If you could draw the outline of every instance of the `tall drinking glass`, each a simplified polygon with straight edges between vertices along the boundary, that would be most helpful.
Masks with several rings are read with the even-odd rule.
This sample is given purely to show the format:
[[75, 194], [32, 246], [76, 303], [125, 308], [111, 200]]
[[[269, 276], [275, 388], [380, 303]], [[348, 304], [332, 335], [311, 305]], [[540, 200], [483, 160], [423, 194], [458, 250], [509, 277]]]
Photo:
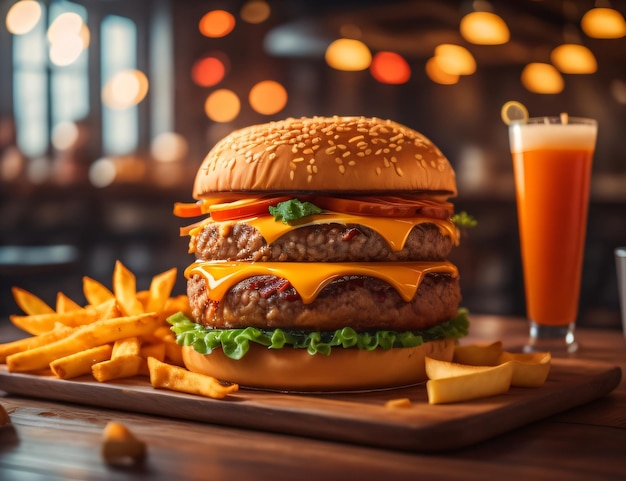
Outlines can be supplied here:
[[597, 122], [592, 119], [563, 117], [542, 117], [513, 122], [509, 126], [509, 138], [513, 161], [527, 314], [530, 324], [530, 340], [525, 349], [529, 351], [574, 352], [579, 348], [574, 334], [578, 308], [587, 218], [591, 171], [597, 133]]

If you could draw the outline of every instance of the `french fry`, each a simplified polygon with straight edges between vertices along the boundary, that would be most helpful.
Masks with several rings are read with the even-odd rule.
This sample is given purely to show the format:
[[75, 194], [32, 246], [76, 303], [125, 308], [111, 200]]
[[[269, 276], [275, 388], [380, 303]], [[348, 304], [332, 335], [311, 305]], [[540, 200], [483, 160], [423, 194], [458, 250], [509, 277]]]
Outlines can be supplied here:
[[148, 358], [152, 357], [162, 362], [165, 360], [165, 343], [163, 342], [156, 343], [147, 345], [141, 347], [140, 354], [142, 361], [139, 370], [139, 375], [149, 376], [149, 370], [147, 362]]
[[113, 273], [113, 291], [117, 300], [118, 306], [125, 316], [138, 315], [145, 312], [142, 303], [137, 299], [136, 282], [135, 275], [130, 271], [119, 261], [117, 261]]
[[165, 359], [178, 366], [185, 366], [182, 353], [182, 346], [181, 346], [175, 342], [169, 342], [165, 341]]
[[496, 341], [488, 344], [473, 344], [456, 346], [454, 351], [453, 362], [469, 365], [478, 366], [493, 366], [499, 364], [499, 358], [503, 350], [502, 341]]
[[43, 334], [50, 331], [54, 328], [55, 324], [60, 323], [72, 327], [74, 327], [94, 322], [97, 318], [97, 312], [94, 308], [81, 309], [83, 310], [61, 313], [50, 313], [22, 316], [13, 315], [9, 316], [12, 323], [17, 327], [30, 334], [37, 335]]
[[133, 462], [139, 462], [145, 459], [146, 455], [146, 444], [136, 438], [128, 428], [122, 424], [111, 420], [106, 426], [103, 432], [103, 439], [101, 451], [102, 456], [107, 463], [115, 463], [129, 460]]
[[55, 342], [26, 351], [10, 355], [6, 360], [9, 371], [14, 372], [34, 371], [47, 368], [50, 363], [56, 359], [87, 349], [112, 342], [126, 337], [146, 335], [154, 330], [161, 323], [157, 314], [150, 313], [140, 315], [101, 320], [77, 328], [68, 336]]
[[150, 285], [149, 296], [145, 310], [147, 312], [158, 312], [163, 311], [169, 297], [176, 281], [177, 270], [175, 267], [153, 277]]
[[387, 409], [406, 408], [411, 407], [411, 402], [409, 398], [397, 398], [395, 399], [391, 399], [385, 402], [385, 406]]
[[83, 279], [83, 293], [87, 302], [91, 305], [98, 305], [115, 298], [113, 293], [101, 283], [89, 277], [85, 276]]
[[93, 365], [91, 370], [93, 375], [98, 381], [103, 382], [116, 379], [132, 377], [138, 374], [144, 360], [139, 356], [140, 352], [140, 341], [137, 336], [133, 336], [116, 340], [113, 346], [110, 358], [102, 361]]
[[55, 313], [54, 309], [47, 304], [41, 299], [35, 295], [19, 287], [12, 287], [12, 293], [15, 301], [22, 311], [28, 315], [33, 315], [51, 313]]
[[92, 373], [95, 379], [100, 382], [104, 382], [116, 379], [126, 378], [136, 376], [139, 372], [143, 359], [136, 355], [129, 355], [131, 356], [126, 356], [114, 358], [97, 363], [92, 366]]
[[97, 311], [97, 320], [109, 319], [123, 316], [117, 306], [117, 302], [115, 298], [112, 298], [98, 305], [91, 307]]
[[86, 374], [91, 373], [93, 365], [106, 360], [110, 358], [112, 351], [112, 346], [108, 344], [103, 345], [81, 351], [55, 360], [50, 363], [50, 368], [54, 375], [61, 379], [71, 379]]
[[159, 361], [153, 357], [149, 357], [148, 363], [151, 385], [157, 388], [163, 388], [186, 393], [199, 395], [216, 399], [222, 399], [230, 394], [238, 391], [238, 384], [224, 385], [214, 378], [209, 376], [189, 371], [181, 367], [169, 364]]
[[459, 402], [506, 393], [510, 388], [513, 371], [513, 362], [507, 362], [494, 366], [469, 366], [426, 358], [426, 372], [429, 378], [426, 385], [429, 404], [435, 404]]
[[188, 295], [177, 295], [179, 296], [172, 297], [167, 300], [163, 310], [167, 313], [167, 318], [170, 315], [180, 311], [184, 312], [188, 317], [191, 317], [191, 311], [189, 303]]
[[512, 363], [506, 363], [495, 366], [466, 375], [432, 380], [427, 381], [427, 386], [428, 400], [430, 404], [435, 404], [459, 402], [472, 400], [506, 393], [510, 388], [513, 369]]
[[112, 358], [117, 358], [129, 356], [138, 356], [140, 352], [140, 340], [136, 335], [131, 337], [125, 338], [115, 341], [112, 352]]
[[499, 362], [513, 362], [513, 374], [511, 382], [511, 386], [522, 387], [537, 387], [544, 384], [549, 374], [551, 363], [551, 355], [549, 352], [527, 353], [512, 353], [504, 351], [501, 355]]
[[64, 313], [78, 311], [84, 308], [78, 304], [62, 292], [58, 292], [56, 300], [56, 313]]
[[59, 323], [52, 330], [40, 335], [23, 338], [18, 340], [6, 343], [0, 345], [0, 363], [5, 363], [7, 356], [21, 352], [51, 343], [63, 338], [70, 334], [74, 329]]

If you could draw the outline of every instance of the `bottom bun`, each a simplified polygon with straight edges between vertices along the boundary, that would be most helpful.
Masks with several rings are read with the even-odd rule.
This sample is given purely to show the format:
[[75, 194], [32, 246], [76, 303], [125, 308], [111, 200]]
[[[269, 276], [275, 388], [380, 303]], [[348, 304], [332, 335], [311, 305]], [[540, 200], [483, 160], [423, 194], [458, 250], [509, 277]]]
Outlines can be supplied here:
[[285, 348], [273, 350], [257, 344], [251, 344], [248, 353], [240, 360], [234, 360], [227, 357], [220, 348], [205, 356], [197, 352], [190, 346], [183, 347], [183, 359], [187, 369], [246, 387], [285, 391], [307, 392], [318, 391], [352, 391], [391, 388], [411, 385], [425, 381], [427, 377], [425, 371], [425, 356], [446, 361], [452, 360], [455, 344], [455, 339], [444, 339], [425, 343], [417, 347], [410, 348], [376, 349], [372, 351], [353, 349], [334, 348], [330, 356], [319, 354], [311, 355], [304, 349]]

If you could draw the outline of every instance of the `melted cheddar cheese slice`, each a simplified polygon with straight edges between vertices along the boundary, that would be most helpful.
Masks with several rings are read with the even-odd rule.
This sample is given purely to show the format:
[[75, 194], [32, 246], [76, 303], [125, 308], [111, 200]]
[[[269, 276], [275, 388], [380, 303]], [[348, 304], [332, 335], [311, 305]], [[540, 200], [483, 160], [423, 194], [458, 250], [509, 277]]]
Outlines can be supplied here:
[[287, 279], [298, 293], [305, 304], [313, 302], [321, 290], [332, 281], [346, 275], [367, 276], [380, 279], [392, 285], [407, 303], [413, 298], [424, 276], [430, 273], [447, 274], [457, 278], [458, 274], [456, 266], [449, 262], [383, 262], [361, 263], [300, 263], [278, 262], [205, 262], [199, 261], [186, 268], [185, 275], [188, 279], [197, 274], [206, 279], [210, 300], [220, 301], [229, 289], [242, 280], [257, 275], [272, 275]]
[[[293, 222], [288, 224], [275, 220], [273, 216], [264, 216], [221, 222], [225, 225], [233, 225], [239, 222], [245, 223], [257, 229], [268, 244], [270, 244], [294, 228], [310, 225], [336, 223], [345, 225], [356, 224], [366, 226], [381, 235], [393, 250], [398, 251], [402, 250], [410, 232], [414, 227], [420, 224], [429, 223], [436, 225], [442, 234], [453, 239], [455, 246], [459, 241], [459, 235], [456, 226], [449, 220], [438, 219], [429, 217], [396, 218], [388, 217], [364, 216], [331, 212], [308, 216], [299, 221]], [[190, 235], [197, 235], [204, 225], [190, 231]]]

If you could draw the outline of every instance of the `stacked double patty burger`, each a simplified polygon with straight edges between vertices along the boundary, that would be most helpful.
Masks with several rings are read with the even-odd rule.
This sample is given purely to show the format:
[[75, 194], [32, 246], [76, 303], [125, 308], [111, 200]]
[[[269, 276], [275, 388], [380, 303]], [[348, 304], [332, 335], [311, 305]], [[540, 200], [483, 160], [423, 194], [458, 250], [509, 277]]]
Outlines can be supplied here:
[[461, 298], [457, 268], [446, 259], [459, 237], [448, 198], [456, 195], [455, 174], [447, 159], [434, 144], [418, 132], [392, 121], [360, 117], [313, 117], [273, 122], [237, 130], [216, 144], [199, 169], [194, 186], [195, 204], [176, 204], [175, 214], [185, 217], [204, 215], [203, 219], [181, 231], [190, 235], [190, 251], [197, 259], [185, 271], [193, 320], [180, 314], [169, 319], [182, 345], [186, 368], [245, 386], [295, 391], [372, 389], [406, 385], [425, 380], [424, 356], [451, 360], [456, 339], [467, 333], [467, 318], [458, 307]]

